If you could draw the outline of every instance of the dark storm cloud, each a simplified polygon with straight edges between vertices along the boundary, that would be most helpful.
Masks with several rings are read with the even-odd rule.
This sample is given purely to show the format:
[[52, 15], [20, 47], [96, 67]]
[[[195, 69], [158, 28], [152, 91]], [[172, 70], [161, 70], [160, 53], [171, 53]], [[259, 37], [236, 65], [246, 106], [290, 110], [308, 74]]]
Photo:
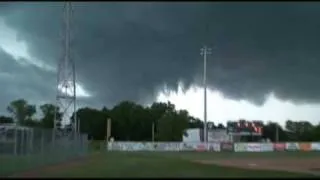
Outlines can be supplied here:
[[[55, 102], [56, 84], [56, 73], [51, 71], [47, 71], [43, 69], [33, 65], [29, 64], [23, 59], [19, 59], [17, 60], [12, 56], [0, 48], [0, 77], [1, 89], [0, 100], [1, 98], [0, 107], [0, 112], [4, 113], [8, 104], [12, 101], [20, 98], [24, 98], [29, 102], [33, 104], [53, 103]], [[84, 106], [84, 104], [95, 105], [92, 101], [82, 98], [80, 98], [78, 102], [78, 106]]]
[[55, 79], [54, 73], [45, 71], [35, 66], [28, 64], [24, 63], [23, 58], [18, 62], [9, 54], [4, 51], [0, 47], [0, 72], [1, 92], [0, 97], [1, 101], [0, 106], [0, 111], [3, 112], [5, 111], [7, 105], [12, 101], [20, 98], [24, 98], [33, 103], [39, 103], [43, 101], [53, 101], [55, 97], [53, 95], [55, 91], [54, 85]]
[[[288, 99], [298, 102], [319, 102], [320, 82], [316, 79], [320, 74], [318, 70], [320, 59], [319, 45], [320, 39], [320, 5], [316, 3], [185, 3], [133, 3], [77, 3], [74, 8], [73, 33], [74, 42], [73, 47], [79, 80], [99, 99], [99, 103], [112, 104], [124, 99], [141, 100], [151, 99], [166, 83], [171, 89], [176, 89], [179, 81], [184, 82], [186, 87], [193, 83], [200, 84], [195, 78], [201, 74], [202, 62], [199, 49], [205, 43], [213, 47], [213, 54], [209, 57], [208, 72], [208, 79], [210, 86], [223, 92], [225, 96], [235, 99], [247, 99], [258, 104], [264, 103], [266, 94], [273, 92], [282, 99]], [[18, 31], [19, 38], [27, 43], [31, 54], [53, 66], [61, 55], [61, 42], [58, 35], [61, 31], [62, 7], [60, 3], [15, 3], [2, 15], [7, 25]]]

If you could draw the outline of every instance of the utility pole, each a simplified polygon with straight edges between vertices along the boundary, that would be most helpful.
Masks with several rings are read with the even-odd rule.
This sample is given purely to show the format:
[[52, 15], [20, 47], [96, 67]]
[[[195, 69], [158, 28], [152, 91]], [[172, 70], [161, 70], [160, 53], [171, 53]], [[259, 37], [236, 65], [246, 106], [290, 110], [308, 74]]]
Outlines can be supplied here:
[[201, 48], [201, 56], [203, 56], [203, 66], [203, 77], [204, 95], [204, 137], [204, 142], [208, 142], [207, 124], [207, 84], [206, 80], [207, 72], [207, 55], [210, 54], [211, 54], [211, 48], [209, 48], [206, 46], [205, 46]]

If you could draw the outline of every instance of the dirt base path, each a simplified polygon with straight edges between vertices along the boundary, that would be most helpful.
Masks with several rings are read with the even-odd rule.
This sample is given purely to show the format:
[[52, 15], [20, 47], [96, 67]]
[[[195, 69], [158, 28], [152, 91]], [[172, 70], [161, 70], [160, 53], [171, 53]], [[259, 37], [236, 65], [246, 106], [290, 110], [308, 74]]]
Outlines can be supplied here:
[[270, 170], [286, 171], [291, 172], [312, 173], [310, 174], [320, 175], [320, 157], [318, 158], [313, 158], [307, 159], [305, 158], [301, 159], [297, 158], [281, 158], [281, 160], [277, 159], [256, 158], [244, 159], [221, 160], [204, 160], [196, 161], [196, 162], [204, 164], [214, 164], [223, 166], [227, 166], [248, 169]]

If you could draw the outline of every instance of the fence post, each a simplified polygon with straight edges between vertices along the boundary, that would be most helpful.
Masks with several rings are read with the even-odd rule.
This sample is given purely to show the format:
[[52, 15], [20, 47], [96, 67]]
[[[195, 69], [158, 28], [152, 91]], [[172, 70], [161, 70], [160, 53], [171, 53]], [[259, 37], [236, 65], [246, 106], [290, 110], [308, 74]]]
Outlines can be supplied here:
[[41, 133], [40, 132], [41, 140], [41, 154], [45, 153], [44, 152], [44, 140], [43, 129], [40, 129]]
[[24, 154], [25, 146], [24, 148], [25, 142], [24, 144], [25, 137], [24, 136], [25, 130], [22, 126], [21, 133], [20, 148], [21, 150], [20, 151], [21, 155], [25, 155]]
[[15, 124], [14, 131], [14, 155], [17, 155], [17, 133], [18, 135], [17, 131], [17, 127]]
[[33, 140], [34, 142], [34, 129], [33, 127], [30, 131], [30, 134], [31, 138], [30, 136], [31, 141], [30, 142], [30, 150], [32, 154], [34, 150], [33, 148], [34, 146]]
[[30, 140], [31, 133], [30, 135], [31, 128], [28, 128], [26, 132], [26, 137], [27, 135], [26, 142], [26, 154], [29, 155], [31, 151], [31, 142], [30, 144], [31, 138]]

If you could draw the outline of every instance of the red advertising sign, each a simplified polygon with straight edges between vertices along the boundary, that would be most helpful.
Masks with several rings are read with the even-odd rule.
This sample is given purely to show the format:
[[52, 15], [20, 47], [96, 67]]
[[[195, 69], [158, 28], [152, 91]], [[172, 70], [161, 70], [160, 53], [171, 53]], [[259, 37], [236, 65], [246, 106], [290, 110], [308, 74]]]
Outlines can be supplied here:
[[234, 143], [228, 142], [222, 142], [220, 145], [221, 151], [225, 152], [223, 151], [228, 152], [233, 152], [234, 149], [233, 144]]
[[299, 143], [299, 147], [301, 151], [311, 151], [312, 150], [311, 143]]
[[205, 144], [198, 144], [197, 147], [197, 149], [195, 150], [200, 151], [206, 151], [206, 147]]
[[275, 151], [285, 151], [285, 147], [286, 147], [285, 143], [274, 143], [273, 146]]

